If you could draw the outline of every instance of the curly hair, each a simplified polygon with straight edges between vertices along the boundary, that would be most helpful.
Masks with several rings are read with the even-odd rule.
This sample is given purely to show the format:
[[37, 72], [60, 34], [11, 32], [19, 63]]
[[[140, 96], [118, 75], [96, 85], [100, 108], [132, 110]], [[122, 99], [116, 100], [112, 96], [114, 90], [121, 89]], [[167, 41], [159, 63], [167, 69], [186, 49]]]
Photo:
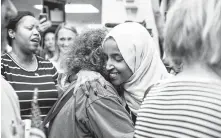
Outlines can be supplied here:
[[101, 48], [102, 43], [107, 33], [107, 30], [102, 28], [103, 29], [90, 29], [85, 31], [78, 36], [77, 36], [75, 40], [74, 45], [70, 50], [67, 55], [66, 60], [66, 65], [68, 73], [69, 74], [75, 74], [79, 72], [79, 71], [83, 69], [85, 70], [89, 70], [98, 72], [106, 78], [107, 78], [105, 67], [105, 56]]

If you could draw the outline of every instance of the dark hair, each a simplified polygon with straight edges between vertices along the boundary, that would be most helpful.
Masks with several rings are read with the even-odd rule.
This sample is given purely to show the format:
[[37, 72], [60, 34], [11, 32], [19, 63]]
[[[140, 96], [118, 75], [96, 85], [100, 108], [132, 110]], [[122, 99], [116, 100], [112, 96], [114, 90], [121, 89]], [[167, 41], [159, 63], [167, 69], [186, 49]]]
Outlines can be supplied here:
[[30, 16], [35, 17], [33, 13], [28, 11], [18, 11], [17, 17], [16, 15], [14, 18], [10, 19], [8, 24], [7, 27], [7, 40], [10, 46], [12, 45], [12, 39], [13, 38], [9, 37], [8, 30], [11, 29], [15, 31], [16, 31], [18, 23], [22, 18], [26, 16]]
[[81, 69], [90, 70], [98, 72], [105, 77], [106, 77], [105, 62], [104, 54], [102, 51], [101, 46], [104, 39], [107, 33], [107, 30], [105, 29], [91, 29], [84, 32], [80, 35], [76, 37], [74, 44], [74, 45], [69, 53], [68, 53], [66, 65], [69, 74], [74, 74], [78, 73]]
[[45, 48], [45, 43], [44, 45], [45, 37], [48, 33], [52, 33], [55, 34], [55, 30], [52, 28], [50, 28], [48, 29], [44, 32], [41, 40], [42, 40], [41, 42], [41, 46], [42, 46], [44, 50]]

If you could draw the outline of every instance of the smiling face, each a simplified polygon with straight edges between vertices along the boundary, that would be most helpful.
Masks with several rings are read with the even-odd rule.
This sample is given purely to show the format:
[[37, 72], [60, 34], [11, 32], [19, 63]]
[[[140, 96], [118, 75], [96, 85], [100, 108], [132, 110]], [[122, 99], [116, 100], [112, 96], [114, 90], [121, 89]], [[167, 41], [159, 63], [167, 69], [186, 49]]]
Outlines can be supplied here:
[[39, 21], [34, 18], [35, 17], [29, 16], [24, 16], [18, 23], [16, 29], [15, 33], [14, 31], [13, 34], [14, 38], [13, 43], [17, 44], [16, 45], [16, 47], [20, 48], [22, 51], [30, 53], [30, 52], [34, 53], [37, 49], [39, 45], [41, 39], [39, 31], [38, 32]]
[[103, 47], [104, 51], [105, 55], [106, 53], [107, 59], [106, 68], [109, 73], [109, 76], [112, 84], [116, 86], [118, 86], [127, 81], [133, 74], [131, 70], [126, 63], [121, 54], [118, 48], [117, 44], [114, 39], [107, 39], [104, 43]]
[[55, 34], [51, 32], [49, 32], [45, 35], [44, 40], [44, 42], [45, 48], [49, 50], [50, 51], [55, 51]]
[[62, 28], [63, 29], [59, 30], [57, 38], [57, 44], [62, 54], [63, 53], [67, 53], [70, 47], [73, 46], [75, 37], [76, 37], [76, 34], [72, 31], [68, 29]]

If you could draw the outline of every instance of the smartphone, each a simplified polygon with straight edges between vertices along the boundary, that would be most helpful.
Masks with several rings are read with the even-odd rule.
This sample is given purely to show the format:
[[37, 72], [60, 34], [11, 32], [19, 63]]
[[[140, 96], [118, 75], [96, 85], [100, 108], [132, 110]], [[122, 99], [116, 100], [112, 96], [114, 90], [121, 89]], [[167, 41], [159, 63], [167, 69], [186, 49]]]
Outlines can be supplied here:
[[48, 19], [48, 17], [46, 13], [40, 13], [39, 18], [38, 17], [39, 21], [45, 18], [45, 21], [42, 22], [46, 22]]

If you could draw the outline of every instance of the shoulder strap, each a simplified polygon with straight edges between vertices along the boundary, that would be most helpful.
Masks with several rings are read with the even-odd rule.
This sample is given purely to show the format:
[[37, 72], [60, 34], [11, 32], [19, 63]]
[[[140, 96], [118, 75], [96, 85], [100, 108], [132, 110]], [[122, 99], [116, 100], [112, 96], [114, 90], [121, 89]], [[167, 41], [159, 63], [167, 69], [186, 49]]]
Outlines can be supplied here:
[[[73, 91], [74, 87], [70, 88], [72, 89], [67, 89], [70, 91], [63, 97], [62, 98], [62, 99], [58, 106], [57, 106], [56, 102], [55, 105], [51, 109], [48, 114], [48, 116], [44, 119], [43, 123], [43, 127], [44, 126], [49, 122], [54, 119], [55, 116], [59, 113], [62, 108], [66, 103], [72, 96], [73, 95]], [[57, 107], [55, 110], [56, 105]]]

